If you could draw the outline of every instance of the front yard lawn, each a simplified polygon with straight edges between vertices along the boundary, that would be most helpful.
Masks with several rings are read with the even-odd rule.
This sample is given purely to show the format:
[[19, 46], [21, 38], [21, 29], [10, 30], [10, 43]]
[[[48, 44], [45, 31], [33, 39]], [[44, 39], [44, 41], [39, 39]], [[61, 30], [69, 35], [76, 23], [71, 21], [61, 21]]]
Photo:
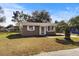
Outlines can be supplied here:
[[[79, 47], [79, 46], [70, 44], [66, 45], [62, 44], [56, 42], [56, 38], [63, 40], [64, 37], [62, 36], [63, 37], [57, 36], [55, 37], [57, 38], [40, 37], [34, 37], [22, 38], [8, 39], [7, 37], [8, 35], [17, 34], [15, 33], [0, 33], [0, 55], [32, 55], [37, 54], [43, 52], [57, 51], [58, 50], [70, 49]], [[71, 38], [75, 41], [79, 41], [79, 38], [75, 37], [77, 38], [73, 38], [73, 37]]]

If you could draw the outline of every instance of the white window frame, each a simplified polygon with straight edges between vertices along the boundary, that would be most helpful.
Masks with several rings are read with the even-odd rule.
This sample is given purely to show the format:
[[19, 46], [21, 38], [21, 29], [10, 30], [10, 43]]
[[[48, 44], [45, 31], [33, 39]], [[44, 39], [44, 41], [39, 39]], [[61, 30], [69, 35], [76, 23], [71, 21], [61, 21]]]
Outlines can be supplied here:
[[27, 26], [27, 30], [30, 31], [34, 31], [35, 30], [35, 26], [33, 26], [33, 30], [32, 30], [28, 27], [32, 26], [31, 25]]
[[48, 25], [47, 27], [47, 31], [49, 32], [53, 31], [52, 27], [54, 26], [50, 26], [50, 29], [52, 30], [48, 30]]

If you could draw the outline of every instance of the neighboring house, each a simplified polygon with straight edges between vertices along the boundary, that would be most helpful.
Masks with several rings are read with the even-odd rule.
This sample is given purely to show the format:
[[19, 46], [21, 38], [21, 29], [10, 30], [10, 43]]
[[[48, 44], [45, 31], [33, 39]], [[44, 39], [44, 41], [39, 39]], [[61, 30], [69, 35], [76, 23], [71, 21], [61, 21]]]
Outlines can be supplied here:
[[6, 31], [5, 28], [6, 27], [0, 26], [0, 32], [5, 32]]
[[24, 36], [43, 36], [52, 35], [56, 35], [55, 28], [55, 24], [51, 23], [40, 23], [28, 22], [22, 22], [19, 24], [20, 23], [16, 24], [19, 25], [20, 30], [20, 34]]
[[11, 32], [18, 32], [19, 30], [18, 26], [12, 26], [8, 28], [6, 28], [6, 31]]
[[71, 27], [70, 30], [70, 32], [75, 34], [79, 34], [79, 30], [77, 28], [73, 27]]

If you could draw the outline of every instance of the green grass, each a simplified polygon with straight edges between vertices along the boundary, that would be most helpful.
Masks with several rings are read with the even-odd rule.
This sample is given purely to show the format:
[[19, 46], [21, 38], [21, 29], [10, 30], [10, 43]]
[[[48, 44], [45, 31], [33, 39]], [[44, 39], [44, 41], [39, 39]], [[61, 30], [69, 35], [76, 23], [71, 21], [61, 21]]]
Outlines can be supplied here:
[[[56, 42], [56, 38], [61, 39], [62, 41], [64, 37], [62, 35], [61, 37], [57, 36], [55, 37], [57, 38], [40, 37], [35, 37], [23, 38], [9, 39], [7, 37], [8, 35], [17, 34], [15, 33], [9, 33], [5, 32], [7, 33], [0, 33], [0, 55], [32, 55], [37, 54], [43, 52], [55, 51], [67, 49], [70, 49], [79, 47], [79, 46], [73, 45], [71, 44], [67, 45], [61, 44]], [[73, 40], [78, 42], [79, 40], [79, 38], [73, 38], [72, 36], [72, 40]]]
[[18, 34], [14, 32], [0, 32], [0, 38], [4, 39], [5, 38], [10, 35], [14, 34]]

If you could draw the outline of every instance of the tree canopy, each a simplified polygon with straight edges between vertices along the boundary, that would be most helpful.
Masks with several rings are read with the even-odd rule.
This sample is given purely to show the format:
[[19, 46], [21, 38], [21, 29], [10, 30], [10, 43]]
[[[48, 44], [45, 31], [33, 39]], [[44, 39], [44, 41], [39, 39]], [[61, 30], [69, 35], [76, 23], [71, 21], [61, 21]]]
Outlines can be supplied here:
[[57, 32], [63, 32], [67, 26], [67, 24], [63, 19], [62, 21], [55, 23], [57, 24], [56, 29]]
[[77, 16], [75, 17], [70, 19], [68, 23], [70, 27], [73, 27], [79, 30], [79, 16]]
[[32, 15], [25, 14], [22, 12], [17, 11], [13, 12], [13, 16], [12, 19], [13, 17], [12, 21], [16, 21], [14, 22], [19, 21], [17, 22], [21, 21], [26, 20], [24, 21], [33, 22], [51, 22], [52, 19], [51, 18], [48, 12], [44, 10], [40, 11], [36, 11], [32, 12]]
[[4, 22], [6, 18], [5, 16], [1, 16], [4, 14], [4, 11], [0, 5], [0, 23]]
[[74, 25], [75, 26], [79, 24], [79, 16], [75, 16], [77, 17], [72, 18], [69, 20], [69, 24], [70, 26]]
[[12, 19], [13, 17], [12, 21], [14, 22], [27, 21], [30, 19], [30, 15], [26, 14], [23, 13], [23, 11], [19, 12], [20, 11], [17, 11], [13, 12], [13, 14]]
[[44, 10], [40, 11], [35, 11], [32, 13], [33, 21], [36, 22], [51, 22], [52, 19], [51, 18], [48, 12]]
[[13, 12], [13, 14], [12, 19], [13, 17], [12, 21], [17, 22], [19, 22], [21, 17], [20, 12], [18, 11], [17, 11]]

